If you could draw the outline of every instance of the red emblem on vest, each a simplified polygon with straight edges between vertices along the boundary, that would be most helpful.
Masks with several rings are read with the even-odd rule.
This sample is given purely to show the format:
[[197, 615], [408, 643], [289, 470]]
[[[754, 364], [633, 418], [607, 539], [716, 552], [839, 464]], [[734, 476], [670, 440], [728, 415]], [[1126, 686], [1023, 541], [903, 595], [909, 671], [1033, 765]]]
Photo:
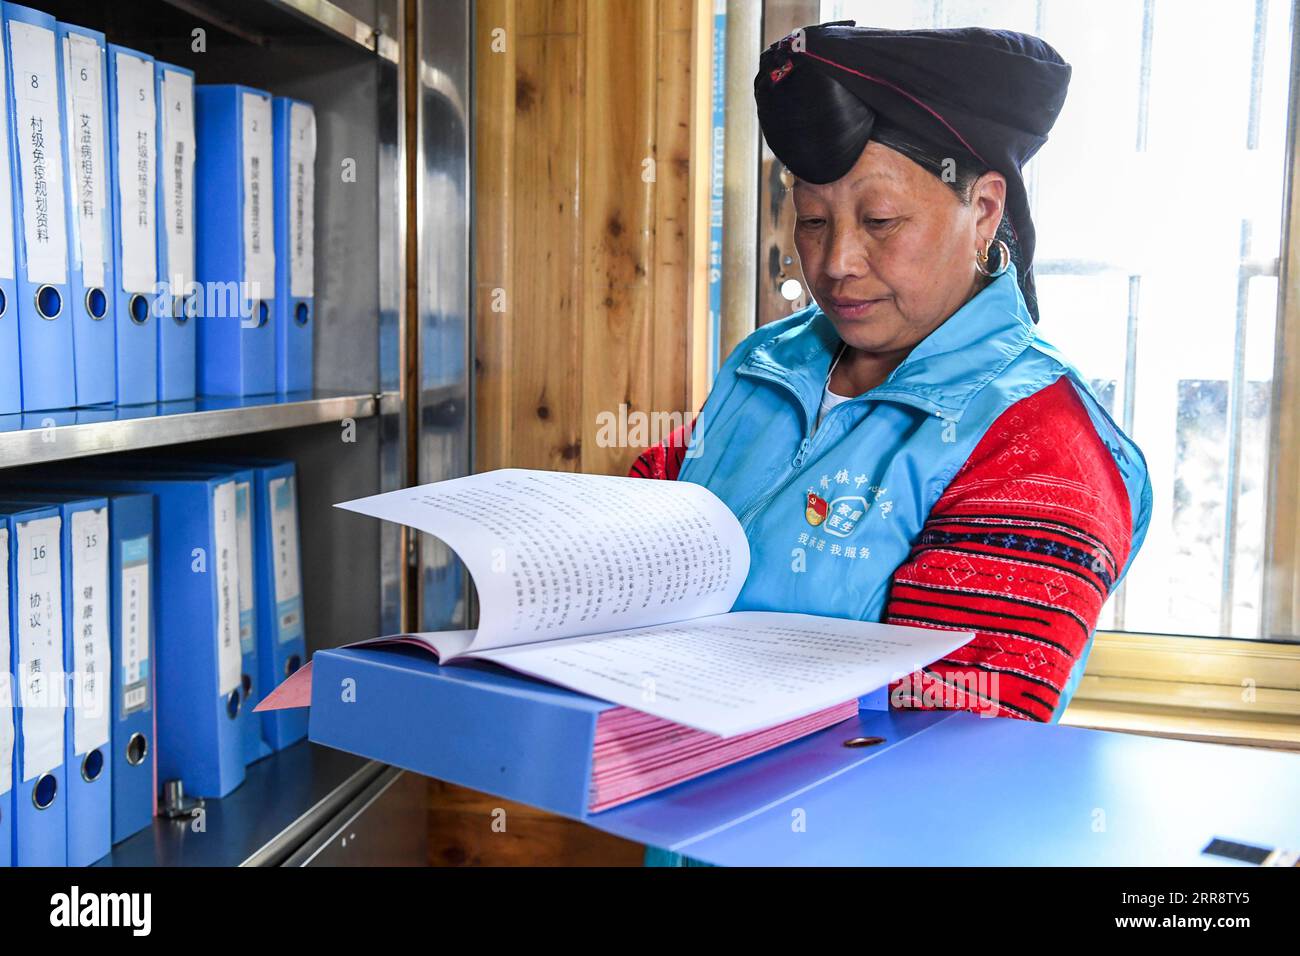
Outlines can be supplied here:
[[815, 527], [821, 525], [828, 515], [828, 503], [815, 493], [811, 491], [807, 493], [805, 516], [809, 524]]

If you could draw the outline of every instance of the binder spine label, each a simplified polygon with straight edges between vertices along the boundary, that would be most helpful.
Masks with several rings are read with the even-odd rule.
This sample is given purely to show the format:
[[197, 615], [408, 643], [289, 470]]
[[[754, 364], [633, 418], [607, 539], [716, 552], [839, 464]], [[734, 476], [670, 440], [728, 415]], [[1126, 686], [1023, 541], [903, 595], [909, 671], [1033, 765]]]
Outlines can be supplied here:
[[22, 739], [23, 781], [29, 781], [63, 764], [64, 738], [64, 717], [60, 546], [61, 518], [50, 517], [20, 523], [16, 533], [18, 601], [18, 704], [22, 709]]
[[243, 158], [243, 223], [245, 258], [245, 278], [253, 300], [272, 297], [275, 283], [273, 169], [273, 135], [271, 103], [269, 97], [243, 92], [241, 99]]
[[316, 153], [316, 127], [314, 109], [304, 104], [294, 103], [290, 105], [289, 184], [289, 213], [290, 295], [295, 298], [312, 298], [314, 286], [314, 168]]
[[163, 73], [163, 162], [162, 167], [164, 206], [162, 213], [166, 239], [167, 267], [168, 275], [161, 278], [168, 282], [173, 296], [184, 296], [195, 275], [194, 194], [195, 135], [193, 80], [188, 74], [168, 70]]
[[154, 142], [156, 120], [153, 63], [124, 53], [117, 53], [115, 57], [118, 121], [118, 183], [121, 208], [119, 212], [121, 227], [121, 271], [123, 292], [149, 294], [154, 292], [157, 271], [155, 221], [156, 160]]
[[121, 661], [122, 685], [121, 713], [123, 718], [131, 714], [148, 708], [150, 704], [149, 683], [150, 560], [149, 537], [123, 540], [121, 547], [122, 579], [121, 618], [120, 625], [122, 637]]
[[8, 54], [6, 44], [0, 43], [0, 95], [0, 161], [0, 279], [14, 279], [16, 275], [14, 253], [13, 201], [9, 160], [8, 75], [7, 65], [4, 61]]
[[84, 754], [109, 743], [109, 674], [110, 646], [108, 620], [109, 567], [107, 555], [110, 546], [107, 508], [75, 512], [71, 517], [72, 561], [72, 641], [74, 754]]
[[65, 106], [68, 143], [68, 174], [72, 178], [71, 191], [76, 207], [71, 219], [74, 236], [72, 247], [74, 261], [79, 261], [84, 283], [88, 288], [106, 289], [107, 211], [107, 182], [105, 174], [105, 117], [103, 111], [103, 50], [93, 38], [70, 33], [64, 39]]
[[14, 735], [13, 695], [11, 685], [11, 646], [9, 590], [9, 532], [7, 528], [0, 528], [0, 662], [4, 663], [0, 677], [0, 795], [7, 793], [12, 787], [12, 778]]
[[286, 642], [302, 637], [303, 628], [298, 531], [294, 482], [292, 478], [275, 478], [268, 483], [273, 514], [273, 562], [278, 638], [280, 642]]
[[236, 488], [236, 503], [238, 562], [239, 631], [241, 652], [250, 655], [255, 649], [255, 591], [252, 516], [251, 509], [251, 485], [247, 482], [238, 482]]
[[67, 240], [62, 171], [62, 138], [60, 128], [56, 45], [54, 31], [18, 21], [9, 24], [10, 47], [13, 64], [16, 138], [20, 171], [27, 280], [33, 283], [65, 284], [67, 280]]
[[213, 493], [214, 543], [215, 555], [211, 565], [215, 567], [216, 636], [219, 694], [225, 696], [240, 687], [242, 663], [236, 612], [239, 584], [234, 482], [227, 481], [218, 484]]

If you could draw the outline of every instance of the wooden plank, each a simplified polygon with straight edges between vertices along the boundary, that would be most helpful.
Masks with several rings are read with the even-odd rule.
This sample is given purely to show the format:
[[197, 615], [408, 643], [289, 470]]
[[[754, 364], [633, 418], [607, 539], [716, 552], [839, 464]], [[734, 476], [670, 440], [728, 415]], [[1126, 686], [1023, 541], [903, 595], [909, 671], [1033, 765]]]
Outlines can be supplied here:
[[431, 781], [429, 821], [430, 839], [430, 866], [641, 866], [644, 858], [644, 846], [603, 833], [567, 818], [546, 813], [530, 807], [438, 781]]
[[512, 282], [507, 290], [511, 343], [512, 377], [507, 427], [511, 435], [511, 466], [577, 471], [581, 464], [581, 385], [574, 372], [582, 367], [583, 330], [580, 314], [580, 186], [583, 119], [572, 106], [580, 100], [582, 70], [580, 38], [567, 36], [520, 36], [517, 45], [515, 113], [514, 183], [520, 186], [512, 198], [512, 227], [517, 240], [512, 250]]
[[514, 25], [515, 0], [479, 0], [474, 41], [475, 87], [474, 135], [476, 156], [473, 197], [475, 240], [474, 252], [475, 374], [475, 470], [489, 470], [504, 466], [512, 457], [511, 401], [511, 326], [508, 311], [497, 311], [503, 300], [508, 307], [513, 279], [511, 267], [515, 123], [515, 43], [511, 41]]
[[652, 400], [651, 288], [654, 182], [646, 182], [647, 161], [655, 161], [654, 124], [657, 38], [655, 4], [649, 0], [589, 0], [584, 4], [583, 41], [584, 52], [582, 185], [583, 349], [579, 366], [582, 392], [582, 470], [589, 473], [623, 474], [630, 464], [629, 449], [597, 445], [598, 415], [619, 415], [623, 404], [629, 413], [646, 413]]
[[570, 0], [518, 0], [512, 3], [516, 26], [515, 31], [518, 36], [559, 35], [576, 35], [579, 30], [581, 11], [580, 5]]
[[652, 412], [664, 415], [670, 423], [691, 419], [687, 382], [690, 374], [688, 341], [694, 317], [691, 298], [693, 276], [691, 257], [694, 249], [690, 239], [691, 215], [692, 99], [694, 91], [693, 47], [688, 23], [694, 0], [660, 0], [658, 7], [658, 44], [655, 122], [656, 163], [652, 303], [650, 315], [653, 363], [650, 405]]
[[712, 178], [712, 116], [713, 0], [692, 0], [691, 89], [689, 112], [691, 160], [689, 164], [688, 209], [688, 259], [690, 266], [688, 289], [688, 305], [686, 407], [698, 412], [706, 398], [713, 371], [710, 367], [709, 274], [709, 251]]

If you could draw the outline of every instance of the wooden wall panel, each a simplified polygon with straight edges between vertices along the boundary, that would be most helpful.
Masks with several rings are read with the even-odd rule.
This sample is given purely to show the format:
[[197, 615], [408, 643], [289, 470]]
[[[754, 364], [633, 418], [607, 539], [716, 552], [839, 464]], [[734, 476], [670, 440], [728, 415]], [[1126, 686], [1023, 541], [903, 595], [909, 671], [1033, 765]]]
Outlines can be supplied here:
[[627, 470], [628, 449], [597, 445], [597, 420], [602, 413], [617, 412], [622, 404], [645, 411], [651, 402], [651, 372], [654, 358], [650, 331], [653, 301], [650, 271], [654, 224], [655, 174], [654, 132], [657, 38], [654, 24], [657, 4], [643, 0], [587, 0], [584, 35], [586, 79], [582, 101], [583, 124], [586, 129], [582, 164], [583, 311], [581, 368], [583, 471], [616, 474]]
[[[506, 292], [512, 349], [505, 370], [510, 409], [505, 431], [512, 457], [503, 464], [555, 470], [579, 470], [581, 397], [574, 372], [582, 360], [579, 180], [582, 151], [582, 124], [574, 121], [573, 104], [579, 100], [582, 76], [581, 43], [576, 34], [532, 34], [519, 37], [515, 81], [514, 193], [512, 199], [512, 277]], [[480, 450], [490, 455], [495, 436], [481, 434]], [[579, 0], [567, 0], [556, 7], [575, 7]]]
[[504, 298], [512, 285], [512, 214], [516, 86], [515, 35], [521, 31], [516, 21], [514, 0], [478, 0], [473, 55], [476, 64], [473, 115], [475, 150], [473, 213], [474, 244], [473, 255], [474, 280], [475, 414], [476, 441], [480, 449], [490, 449], [494, 457], [485, 466], [490, 469], [511, 458], [509, 378], [511, 347], [510, 298]]
[[[707, 111], [701, 108], [700, 68], [707, 80], [709, 46], [701, 46], [701, 27], [710, 28], [707, 0], [480, 0], [477, 14], [475, 167], [476, 470], [513, 466], [623, 474], [639, 448], [599, 447], [598, 416], [620, 411], [687, 417], [703, 400], [700, 343], [704, 341], [707, 221]], [[494, 30], [504, 29], [505, 52], [492, 52]]]
[[[475, 62], [475, 470], [510, 466], [614, 474], [625, 474], [639, 448], [598, 445], [598, 415], [620, 411], [687, 416], [703, 401], [702, 345], [707, 321], [708, 105], [712, 0], [477, 0]], [[638, 863], [642, 849], [572, 822], [444, 784], [430, 787], [430, 862], [437, 864], [507, 864]], [[491, 829], [492, 813], [506, 807], [507, 839]]]

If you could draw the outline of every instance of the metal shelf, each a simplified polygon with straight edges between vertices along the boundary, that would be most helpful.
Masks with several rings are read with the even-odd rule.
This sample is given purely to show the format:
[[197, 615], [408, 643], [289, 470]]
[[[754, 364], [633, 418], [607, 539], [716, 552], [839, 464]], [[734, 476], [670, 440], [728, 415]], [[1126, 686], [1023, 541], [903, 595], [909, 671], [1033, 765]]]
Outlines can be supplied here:
[[314, 836], [323, 824], [334, 818], [386, 770], [385, 765], [303, 741], [248, 766], [244, 783], [224, 798], [206, 800], [201, 828], [194, 826], [195, 820], [169, 820], [156, 816], [151, 827], [123, 841], [95, 866], [277, 866]]
[[134, 406], [106, 406], [0, 416], [0, 469], [102, 454], [214, 439], [394, 413], [401, 407], [398, 393], [360, 394], [314, 392], [310, 394], [224, 398], [205, 398], [194, 401]]
[[328, 0], [260, 0], [232, 5], [218, 0], [163, 0], [169, 5], [258, 45], [266, 45], [273, 34], [283, 27], [283, 18], [277, 18], [275, 12], [282, 13], [318, 29], [325, 34], [344, 39], [395, 64], [400, 62], [400, 41]]
[[286, 9], [307, 20], [351, 40], [396, 64], [399, 60], [399, 44], [396, 39], [385, 34], [326, 0], [271, 0], [272, 4]]

